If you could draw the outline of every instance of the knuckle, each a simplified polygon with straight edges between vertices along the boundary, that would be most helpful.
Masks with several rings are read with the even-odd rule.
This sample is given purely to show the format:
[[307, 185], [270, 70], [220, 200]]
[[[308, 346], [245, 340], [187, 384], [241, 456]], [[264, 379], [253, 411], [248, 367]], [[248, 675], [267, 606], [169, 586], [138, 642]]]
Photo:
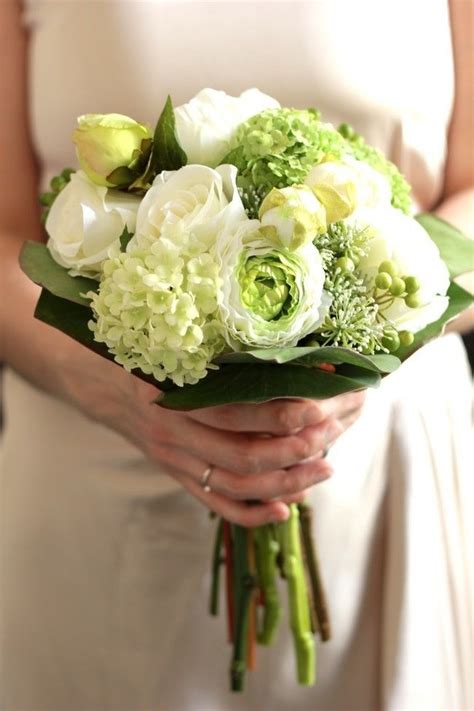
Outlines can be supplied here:
[[296, 437], [292, 446], [292, 453], [297, 461], [301, 461], [308, 458], [313, 453], [311, 444], [306, 438], [302, 437]]
[[296, 406], [291, 406], [286, 403], [279, 403], [274, 409], [272, 416], [274, 430], [280, 433], [287, 433], [292, 431], [301, 427], [300, 407]]

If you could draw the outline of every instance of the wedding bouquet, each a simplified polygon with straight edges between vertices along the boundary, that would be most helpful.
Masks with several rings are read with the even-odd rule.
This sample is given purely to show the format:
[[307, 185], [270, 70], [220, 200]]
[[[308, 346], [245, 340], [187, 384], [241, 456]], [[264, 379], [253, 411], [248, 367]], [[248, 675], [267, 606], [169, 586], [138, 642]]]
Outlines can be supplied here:
[[[43, 287], [35, 316], [160, 388], [159, 405], [182, 410], [238, 402], [259, 403], [276, 397], [323, 398], [376, 385], [426, 340], [440, 333], [445, 323], [474, 301], [454, 280], [472, 263], [472, 243], [451, 226], [431, 215], [412, 216], [410, 187], [394, 165], [345, 123], [337, 128], [322, 121], [318, 111], [281, 108], [277, 101], [252, 88], [236, 98], [207, 88], [179, 109], [168, 99], [154, 130], [120, 114], [81, 116], [73, 136], [81, 169], [67, 169], [51, 181], [51, 191], [42, 195], [48, 244], [26, 243], [20, 259], [26, 275]], [[241, 691], [247, 665], [253, 666], [255, 640], [270, 645], [281, 617], [278, 576], [286, 580], [299, 683], [312, 684], [315, 678], [315, 632], [328, 639], [329, 622], [313, 544], [309, 506], [291, 504], [288, 521], [251, 530], [219, 521], [213, 561], [211, 612], [217, 612], [220, 566], [225, 562], [229, 626], [233, 649], [231, 687]]]

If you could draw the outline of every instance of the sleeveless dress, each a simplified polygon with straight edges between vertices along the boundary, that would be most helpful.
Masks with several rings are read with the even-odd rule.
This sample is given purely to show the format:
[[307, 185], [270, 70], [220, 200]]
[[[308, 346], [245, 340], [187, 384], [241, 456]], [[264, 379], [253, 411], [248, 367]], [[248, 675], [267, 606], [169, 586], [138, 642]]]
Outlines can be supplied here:
[[[207, 617], [208, 570], [214, 529], [205, 510], [123, 439], [8, 371], [5, 375], [5, 428], [2, 446], [0, 708], [5, 711], [199, 711], [266, 710], [422, 711], [473, 709], [470, 602], [472, 598], [467, 529], [469, 522], [471, 380], [460, 339], [449, 335], [425, 347], [369, 396], [361, 418], [330, 450], [335, 476], [313, 490], [318, 544], [332, 615], [334, 640], [319, 647], [319, 684], [308, 689], [296, 685], [291, 641], [284, 622], [276, 647], [259, 651], [257, 671], [249, 676], [244, 697], [227, 692], [230, 649], [226, 645], [224, 620]], [[75, 160], [70, 139], [76, 116], [88, 112], [119, 112], [153, 123], [169, 92], [178, 106], [206, 85], [235, 94], [254, 85], [291, 107], [317, 106], [331, 122], [347, 121], [395, 161], [410, 180], [419, 208], [431, 209], [440, 197], [448, 126], [453, 97], [453, 73], [448, 8], [445, 0], [358, 0], [317, 0], [313, 2], [180, 2], [120, 0], [32, 0], [25, 4], [24, 20], [30, 33], [31, 130], [43, 171], [43, 182]]]

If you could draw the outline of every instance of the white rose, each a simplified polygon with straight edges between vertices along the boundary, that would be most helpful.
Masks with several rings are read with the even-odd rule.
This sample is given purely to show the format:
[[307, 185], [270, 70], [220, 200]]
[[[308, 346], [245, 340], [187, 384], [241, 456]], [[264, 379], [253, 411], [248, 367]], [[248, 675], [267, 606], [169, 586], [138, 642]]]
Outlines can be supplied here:
[[97, 277], [100, 273], [102, 264], [107, 258], [109, 250], [112, 246], [119, 243], [119, 239], [126, 225], [130, 232], [134, 232], [137, 210], [141, 199], [122, 192], [93, 184], [81, 170], [72, 175], [70, 181], [57, 197], [50, 210], [46, 223], [46, 230], [49, 236], [47, 245], [55, 261], [79, 275]]
[[131, 242], [132, 246], [144, 238], [155, 240], [161, 236], [170, 238], [178, 246], [183, 239], [188, 244], [190, 239], [194, 239], [200, 250], [211, 245], [217, 233], [226, 227], [231, 228], [240, 221], [248, 219], [241, 201], [236, 185], [237, 170], [234, 166], [224, 165], [214, 169], [199, 165], [187, 165], [176, 171], [162, 172], [155, 180], [153, 185], [142, 200], [137, 217], [136, 235]]
[[337, 221], [346, 217], [358, 209], [388, 207], [391, 202], [391, 187], [389, 181], [380, 173], [364, 162], [357, 160], [350, 156], [346, 156], [339, 160], [323, 162], [312, 169], [304, 181], [306, 185], [310, 186], [326, 208], [328, 215], [328, 222]]
[[398, 330], [406, 330], [416, 333], [430, 323], [438, 319], [446, 309], [449, 301], [446, 293], [450, 282], [448, 270], [440, 256], [438, 248], [424, 229], [417, 221], [391, 206], [384, 209], [359, 211], [353, 218], [359, 228], [369, 226], [373, 236], [368, 243], [368, 254], [361, 258], [359, 266], [363, 274], [371, 279], [375, 279], [380, 264], [385, 261], [393, 262], [400, 278], [414, 277], [418, 280], [419, 288], [416, 294], [420, 305], [413, 308], [406, 305], [404, 298], [395, 298], [392, 304], [383, 310], [384, 316], [393, 322]]
[[268, 238], [260, 231], [261, 223], [255, 219], [239, 225], [234, 232], [224, 232], [220, 234], [214, 250], [220, 276], [218, 298], [221, 321], [225, 329], [225, 338], [234, 350], [252, 347], [259, 348], [293, 346], [302, 338], [315, 330], [326, 315], [329, 301], [323, 289], [325, 276], [319, 251], [310, 242], [291, 252]]
[[251, 117], [267, 109], [281, 107], [276, 100], [254, 88], [244, 92], [238, 97], [229, 96], [225, 92], [212, 89], [205, 89], [201, 91], [187, 103], [175, 109], [176, 130], [178, 139], [188, 158], [188, 163], [195, 163], [214, 167], [218, 165], [229, 151], [237, 127]]

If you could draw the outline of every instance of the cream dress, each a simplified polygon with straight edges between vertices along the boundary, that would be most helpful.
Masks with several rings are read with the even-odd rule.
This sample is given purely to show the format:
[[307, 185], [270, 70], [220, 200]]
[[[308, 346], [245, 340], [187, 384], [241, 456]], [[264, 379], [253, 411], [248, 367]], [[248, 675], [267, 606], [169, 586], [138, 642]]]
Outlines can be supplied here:
[[[205, 510], [121, 438], [9, 372], [5, 376], [6, 428], [3, 439], [1, 533], [1, 710], [6, 711], [197, 711], [265, 710], [426, 711], [472, 709], [471, 628], [467, 520], [471, 391], [467, 363], [459, 338], [450, 335], [422, 350], [370, 396], [360, 421], [337, 442], [330, 455], [337, 474], [313, 491], [319, 545], [333, 616], [334, 639], [319, 649], [319, 685], [310, 689], [296, 686], [292, 646], [284, 628], [274, 649], [262, 650], [244, 696], [229, 695], [224, 620], [207, 617], [208, 568], [213, 530]], [[33, 0], [25, 5], [25, 21], [31, 33], [30, 86], [32, 134], [46, 179], [74, 161], [70, 137], [76, 116], [86, 112], [121, 112], [153, 123], [169, 91], [178, 105], [207, 85], [235, 94], [253, 85], [291, 106], [321, 108], [327, 121], [347, 121], [398, 162], [412, 184], [420, 207], [432, 207], [440, 196], [447, 129], [453, 98], [452, 60], [447, 2], [439, 0], [321, 0], [313, 2], [143, 2], [134, 0]]]

